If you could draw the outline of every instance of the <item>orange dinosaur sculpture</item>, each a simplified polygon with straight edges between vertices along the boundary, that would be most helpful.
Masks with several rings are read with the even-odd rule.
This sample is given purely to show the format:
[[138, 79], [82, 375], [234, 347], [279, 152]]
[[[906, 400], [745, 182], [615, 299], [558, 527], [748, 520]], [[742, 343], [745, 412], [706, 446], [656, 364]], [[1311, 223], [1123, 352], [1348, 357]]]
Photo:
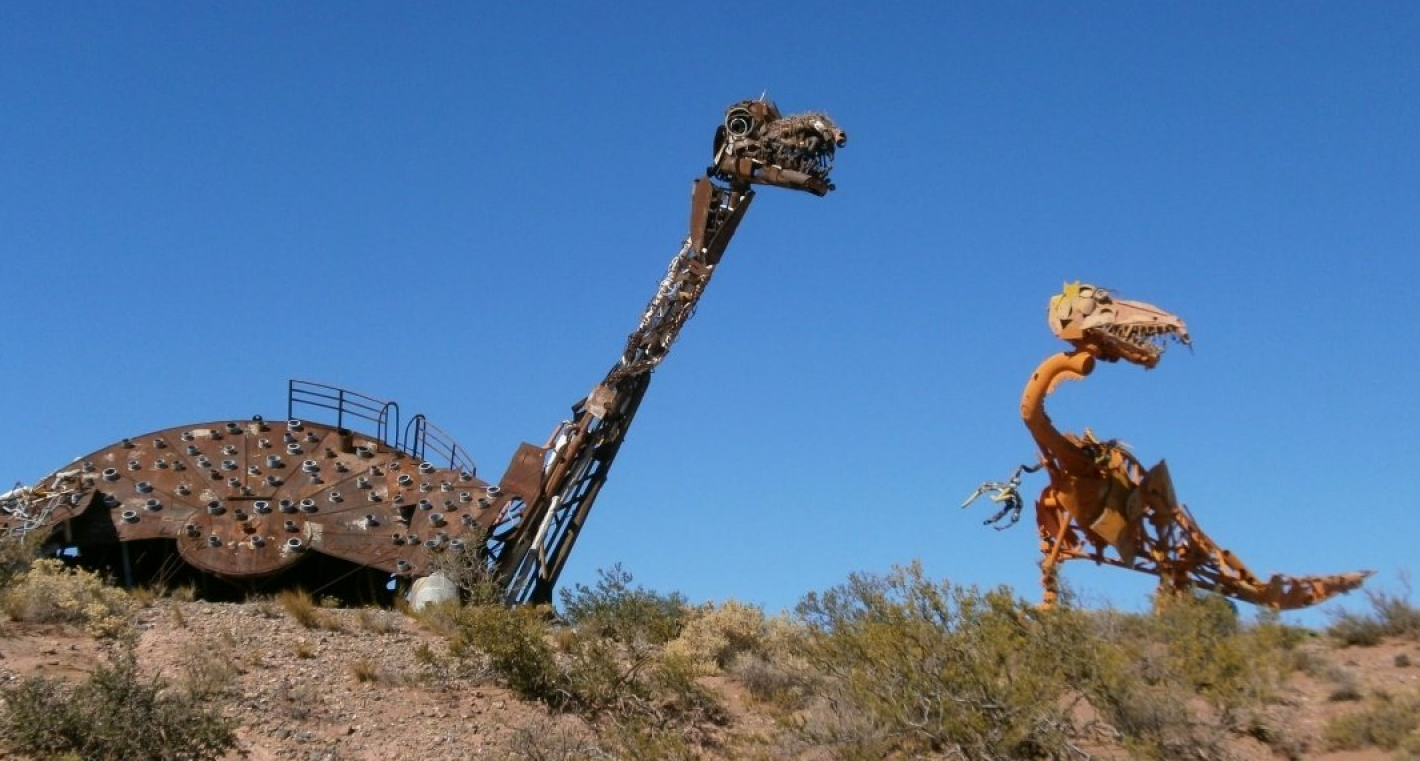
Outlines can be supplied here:
[[1004, 507], [984, 523], [1018, 522], [1023, 505], [1019, 491], [1021, 474], [1045, 468], [1050, 480], [1035, 504], [1040, 538], [1043, 604], [1050, 607], [1058, 601], [1058, 565], [1065, 560], [1084, 559], [1159, 576], [1161, 591], [1177, 592], [1197, 587], [1254, 604], [1280, 609], [1303, 608], [1360, 586], [1372, 571], [1299, 577], [1277, 574], [1264, 581], [1252, 573], [1232, 552], [1220, 547], [1197, 526], [1189, 510], [1176, 499], [1167, 465], [1162, 461], [1148, 470], [1117, 440], [1100, 440], [1087, 428], [1082, 436], [1057, 431], [1044, 409], [1045, 398], [1061, 381], [1082, 379], [1093, 371], [1097, 361], [1124, 361], [1153, 369], [1171, 340], [1187, 345], [1191, 340], [1182, 319], [1146, 303], [1115, 299], [1107, 290], [1076, 282], [1050, 300], [1048, 319], [1051, 330], [1074, 348], [1047, 358], [1030, 378], [1022, 397], [1021, 414], [1040, 451], [1039, 464], [1019, 467], [1006, 482], [987, 482], [969, 497], [963, 508], [984, 495]]

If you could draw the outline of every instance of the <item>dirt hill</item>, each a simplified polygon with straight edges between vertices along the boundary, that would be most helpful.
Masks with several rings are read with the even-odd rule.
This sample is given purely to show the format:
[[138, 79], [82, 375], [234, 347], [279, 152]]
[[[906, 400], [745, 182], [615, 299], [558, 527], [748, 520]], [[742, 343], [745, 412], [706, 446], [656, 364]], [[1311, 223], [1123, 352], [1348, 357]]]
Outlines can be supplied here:
[[[554, 713], [541, 703], [522, 700], [487, 673], [463, 673], [447, 656], [449, 640], [401, 612], [382, 610], [316, 609], [304, 623], [274, 602], [227, 604], [156, 599], [135, 613], [138, 663], [145, 674], [162, 676], [174, 684], [193, 687], [239, 723], [238, 748], [224, 757], [249, 761], [343, 759], [581, 758], [598, 753], [593, 727], [576, 715]], [[1343, 647], [1326, 635], [1312, 634], [1296, 648], [1304, 667], [1289, 676], [1275, 706], [1291, 737], [1279, 749], [1245, 737], [1230, 737], [1226, 749], [1236, 758], [1291, 757], [1319, 761], [1359, 761], [1393, 757], [1380, 749], [1325, 751], [1324, 729], [1335, 716], [1360, 711], [1370, 696], [1416, 694], [1420, 684], [1420, 641], [1395, 637], [1369, 647]], [[95, 638], [76, 626], [6, 622], [0, 630], [0, 678], [8, 685], [33, 674], [79, 680], [112, 655], [116, 640]], [[783, 739], [776, 709], [755, 700], [735, 678], [716, 676], [698, 680], [718, 697], [725, 713], [710, 734], [697, 740], [697, 751], [707, 758], [797, 757], [830, 758], [829, 749]], [[1094, 757], [1124, 757], [1104, 741], [1089, 749]]]

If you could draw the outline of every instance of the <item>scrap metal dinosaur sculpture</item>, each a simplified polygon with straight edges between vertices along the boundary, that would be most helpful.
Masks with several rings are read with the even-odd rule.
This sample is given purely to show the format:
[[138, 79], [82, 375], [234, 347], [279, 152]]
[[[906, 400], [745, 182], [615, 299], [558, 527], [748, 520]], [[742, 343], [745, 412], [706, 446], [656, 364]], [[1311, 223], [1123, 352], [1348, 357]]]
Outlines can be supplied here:
[[1305, 607], [1359, 587], [1372, 571], [1322, 576], [1292, 576], [1277, 574], [1264, 581], [1251, 572], [1233, 553], [1220, 547], [1198, 527], [1188, 508], [1178, 502], [1165, 461], [1147, 469], [1117, 440], [1101, 440], [1088, 429], [1081, 436], [1057, 431], [1044, 409], [1045, 398], [1060, 382], [1088, 377], [1098, 361], [1115, 362], [1121, 360], [1151, 369], [1157, 365], [1170, 341], [1188, 345], [1191, 339], [1182, 319], [1147, 303], [1115, 299], [1107, 290], [1076, 282], [1051, 299], [1047, 320], [1053, 333], [1073, 346], [1044, 360], [1027, 383], [1021, 402], [1021, 415], [1041, 454], [1037, 465], [1019, 467], [1006, 482], [988, 481], [968, 498], [963, 508], [984, 495], [1002, 506], [985, 524], [1016, 523], [1024, 506], [1019, 491], [1022, 474], [1045, 468], [1050, 480], [1035, 504], [1040, 539], [1043, 604], [1050, 607], [1058, 601], [1058, 565], [1065, 560], [1082, 559], [1159, 576], [1161, 591], [1207, 590], [1250, 603], [1280, 609]]
[[[224, 420], [178, 426], [126, 439], [79, 458], [32, 486], [0, 494], [0, 536], [39, 532], [55, 547], [119, 571], [127, 581], [178, 564], [247, 588], [293, 572], [298, 577], [332, 557], [346, 566], [409, 580], [430, 575], [442, 553], [475, 553], [502, 582], [507, 603], [547, 602], [649, 384], [651, 372], [663, 360], [698, 303], [760, 184], [825, 195], [834, 188], [830, 178], [835, 150], [846, 143], [846, 134], [821, 112], [785, 117], [764, 98], [732, 104], [716, 132], [711, 166], [692, 188], [689, 232], [613, 367], [542, 445], [521, 444], [498, 483], [481, 480], [463, 448], [419, 414], [402, 427], [397, 404], [309, 381], [291, 381], [285, 421]], [[313, 422], [310, 415], [333, 418], [329, 423]]]

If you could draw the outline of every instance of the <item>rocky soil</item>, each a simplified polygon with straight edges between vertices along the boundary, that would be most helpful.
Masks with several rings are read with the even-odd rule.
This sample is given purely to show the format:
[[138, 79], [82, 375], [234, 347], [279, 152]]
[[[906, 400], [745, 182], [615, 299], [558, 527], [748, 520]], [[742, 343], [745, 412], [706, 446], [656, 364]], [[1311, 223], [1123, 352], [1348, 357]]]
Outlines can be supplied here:
[[[239, 749], [227, 759], [321, 761], [327, 759], [436, 759], [509, 758], [532, 734], [548, 744], [575, 750], [591, 735], [576, 717], [550, 715], [543, 707], [522, 701], [478, 674], [456, 673], [443, 639], [397, 611], [320, 609], [321, 624], [307, 629], [273, 603], [227, 604], [160, 599], [138, 613], [139, 659], [144, 669], [174, 681], [202, 679], [222, 689], [225, 708], [241, 722]], [[1304, 646], [1319, 665], [1293, 677], [1284, 707], [1287, 726], [1305, 748], [1299, 758], [1321, 761], [1380, 761], [1391, 756], [1378, 750], [1324, 753], [1317, 739], [1328, 718], [1360, 707], [1344, 687], [1362, 696], [1379, 690], [1400, 693], [1420, 691], [1420, 641], [1392, 641], [1368, 648], [1340, 648], [1320, 635]], [[70, 628], [7, 622], [0, 626], [0, 680], [8, 681], [32, 674], [80, 678], [113, 647]], [[719, 677], [705, 682], [722, 695], [731, 719], [713, 755], [726, 758], [741, 758], [744, 748], [773, 748], [774, 721], [731, 680]], [[1275, 758], [1265, 746], [1240, 742], [1235, 751], [1242, 757]], [[550, 758], [579, 757], [571, 750]]]

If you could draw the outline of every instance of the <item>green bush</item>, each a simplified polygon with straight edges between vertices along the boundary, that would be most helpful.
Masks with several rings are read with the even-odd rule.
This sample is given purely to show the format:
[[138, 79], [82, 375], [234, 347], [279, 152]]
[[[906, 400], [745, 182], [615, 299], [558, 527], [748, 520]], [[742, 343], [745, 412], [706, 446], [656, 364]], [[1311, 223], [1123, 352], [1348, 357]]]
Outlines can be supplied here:
[[1233, 603], [1215, 594], [1175, 598], [1151, 619], [1155, 640], [1167, 646], [1169, 671], [1179, 676], [1188, 688], [1200, 695], [1217, 711], [1223, 724], [1230, 727], [1246, 723], [1251, 712], [1274, 698], [1285, 674], [1283, 644], [1287, 635], [1272, 623], [1248, 628], [1241, 623]]
[[1060, 660], [1060, 635], [1072, 634], [1064, 627], [1051, 627], [1051, 636], [1041, 636], [1043, 617], [1003, 588], [986, 592], [927, 581], [916, 563], [883, 576], [853, 575], [845, 585], [804, 598], [796, 610], [811, 630], [807, 656], [824, 677], [820, 688], [827, 707], [821, 715], [803, 724], [805, 735], [830, 747], [839, 758], [861, 759], [932, 754], [965, 758], [1070, 758], [1069, 673]]
[[1068, 631], [1076, 627], [1087, 634], [1083, 644], [1074, 641], [1062, 649], [1062, 659], [1071, 673], [1071, 678], [1097, 713], [1096, 726], [1083, 727], [1118, 743], [1135, 759], [1219, 758], [1224, 733], [1218, 727], [1201, 722], [1190, 705], [1196, 695], [1190, 681], [1171, 670], [1178, 660], [1170, 657], [1168, 641], [1158, 639], [1163, 630], [1152, 616], [1131, 615], [1110, 611], [1092, 614], [1070, 611], [1055, 612], [1057, 624]]
[[4, 707], [0, 714], [0, 736], [12, 751], [43, 758], [74, 756], [88, 761], [198, 761], [217, 758], [236, 745], [233, 722], [222, 717], [218, 710], [208, 707], [211, 699], [165, 689], [167, 685], [159, 679], [145, 680], [140, 677], [130, 642], [109, 665], [99, 664], [86, 681], [70, 687], [57, 680], [33, 676], [3, 689]]
[[480, 605], [456, 609], [455, 631], [449, 647], [452, 654], [463, 657], [479, 653], [488, 660], [489, 668], [505, 682], [509, 688], [525, 698], [545, 702], [554, 707], [563, 707], [570, 696], [567, 692], [565, 681], [556, 663], [552, 647], [547, 640], [546, 609], [531, 607], [507, 608], [495, 605]]
[[564, 617], [575, 626], [602, 637], [607, 637], [634, 648], [662, 645], [677, 637], [689, 611], [685, 599], [677, 593], [665, 594], [631, 586], [633, 576], [617, 564], [610, 569], [600, 569], [598, 582], [592, 588], [579, 583], [571, 590], [561, 590]]
[[1277, 725], [1270, 707], [1277, 699], [1284, 677], [1304, 662], [1295, 651], [1305, 634], [1264, 614], [1256, 625], [1244, 625], [1230, 602], [1213, 594], [1159, 598], [1151, 615], [1127, 614], [1111, 611], [1088, 613], [1062, 611], [1060, 615], [1076, 617], [1087, 634], [1081, 649], [1065, 648], [1063, 657], [1074, 674], [1073, 679], [1095, 710], [1106, 731], [1137, 758], [1218, 757], [1221, 753], [1227, 734], [1244, 734], [1278, 747], [1292, 741], [1284, 726]]
[[[802, 687], [809, 697], [800, 735], [840, 759], [934, 756], [990, 759], [1079, 758], [1082, 736], [1118, 744], [1134, 759], [1216, 758], [1223, 756], [1227, 734], [1245, 734], [1278, 746], [1291, 740], [1266, 709], [1295, 658], [1286, 655], [1302, 636], [1270, 619], [1246, 627], [1228, 601], [1212, 596], [1169, 598], [1148, 615], [1032, 608], [1003, 588], [985, 591], [926, 580], [917, 564], [881, 576], [853, 575], [845, 585], [806, 597], [797, 610], [809, 636], [803, 650], [817, 675]], [[793, 689], [789, 672], [775, 672], [772, 661], [743, 658], [734, 671], [753, 693], [773, 697]]]

